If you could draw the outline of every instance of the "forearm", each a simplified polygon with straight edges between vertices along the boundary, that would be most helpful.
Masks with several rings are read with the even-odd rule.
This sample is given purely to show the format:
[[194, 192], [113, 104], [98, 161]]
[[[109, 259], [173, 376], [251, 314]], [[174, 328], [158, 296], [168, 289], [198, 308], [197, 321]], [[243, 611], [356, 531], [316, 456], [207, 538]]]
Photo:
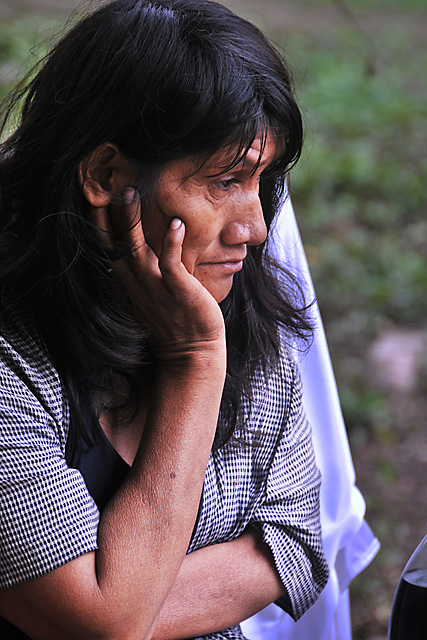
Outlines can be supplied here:
[[[36, 580], [23, 583], [0, 594], [0, 612], [36, 640], [66, 640], [76, 638], [111, 640], [149, 640], [158, 615], [173, 584], [186, 553], [196, 517], [208, 459], [215, 433], [225, 377], [226, 355], [224, 320], [217, 302], [195, 277], [189, 273], [181, 260], [185, 229], [183, 223], [174, 218], [165, 234], [160, 255], [156, 256], [144, 238], [138, 199], [128, 192], [118, 216], [126, 222], [131, 250], [125, 259], [114, 261], [112, 268], [125, 293], [123, 302], [138, 322], [151, 330], [151, 346], [156, 358], [155, 378], [149, 401], [145, 406], [149, 413], [135, 416], [134, 432], [142, 437], [133, 465], [125, 481], [104, 510], [98, 526], [98, 550], [69, 561]], [[110, 230], [109, 211], [101, 207], [96, 210], [96, 222], [101, 230]]]
[[151, 617], [152, 624], [167, 594], [172, 586], [187, 549], [197, 513], [207, 463], [215, 431], [222, 390], [225, 363], [205, 357], [204, 366], [191, 369], [190, 375], [177, 374], [176, 370], [169, 371], [156, 380], [152, 405], [139, 450], [128, 480], [109, 505], [101, 521], [99, 532], [99, 549], [96, 560], [96, 568], [99, 587], [103, 596], [137, 615], [141, 611], [141, 623], [145, 625]]
[[106, 508], [100, 521], [98, 533], [98, 550], [75, 559], [42, 577], [6, 590], [0, 594], [0, 615], [4, 615], [32, 638], [66, 640], [80, 637], [107, 640], [141, 640], [150, 638], [157, 616], [174, 581], [187, 549], [197, 513], [206, 466], [215, 432], [225, 372], [224, 348], [221, 357], [204, 358], [196, 367], [156, 376], [152, 408], [147, 420], [137, 457], [127, 479]]
[[196, 517], [208, 459], [215, 433], [225, 377], [226, 355], [224, 321], [217, 302], [183, 264], [182, 255], [185, 227], [181, 220], [173, 219], [165, 233], [159, 255], [154, 254], [144, 237], [138, 200], [128, 192], [129, 216], [132, 222], [128, 235], [133, 250], [123, 263], [115, 263], [114, 269], [132, 302], [132, 314], [153, 332], [151, 340], [157, 363], [154, 387], [139, 449], [127, 480], [104, 512], [99, 529], [99, 550], [96, 555], [96, 576], [103, 603], [101, 612], [113, 607], [118, 614], [116, 632], [126, 623], [134, 631], [125, 637], [141, 639], [149, 637], [165, 599], [174, 583], [188, 546]]
[[203, 548], [186, 556], [179, 571], [174, 585], [167, 598], [159, 616], [152, 640], [176, 640], [214, 632], [239, 623], [285, 594], [284, 588], [278, 575], [270, 549], [262, 540], [261, 534], [249, 528], [246, 533], [232, 541]]

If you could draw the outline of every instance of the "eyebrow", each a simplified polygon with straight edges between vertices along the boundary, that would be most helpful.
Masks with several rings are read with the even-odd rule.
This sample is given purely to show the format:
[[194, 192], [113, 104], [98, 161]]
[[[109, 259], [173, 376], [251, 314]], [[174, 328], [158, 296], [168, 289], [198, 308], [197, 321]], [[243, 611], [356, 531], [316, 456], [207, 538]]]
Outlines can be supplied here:
[[256, 158], [252, 158], [247, 155], [245, 156], [234, 165], [226, 167], [222, 167], [219, 165], [208, 167], [212, 170], [218, 170], [211, 176], [213, 177], [222, 175], [231, 172], [235, 171], [252, 170], [268, 166], [274, 162], [274, 158], [270, 159], [262, 159], [259, 162], [259, 153]]

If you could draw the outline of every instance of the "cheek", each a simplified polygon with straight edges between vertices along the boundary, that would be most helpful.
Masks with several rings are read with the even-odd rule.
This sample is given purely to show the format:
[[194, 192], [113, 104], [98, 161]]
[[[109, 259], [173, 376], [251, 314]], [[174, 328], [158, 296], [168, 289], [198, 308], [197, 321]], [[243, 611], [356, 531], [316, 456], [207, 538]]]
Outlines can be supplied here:
[[195, 275], [194, 271], [196, 266], [204, 252], [206, 247], [205, 243], [206, 239], [199, 231], [193, 230], [192, 225], [184, 220], [184, 222], [186, 229], [182, 251], [182, 261], [188, 271], [194, 275]]
[[182, 253], [182, 261], [190, 273], [194, 273], [194, 269], [197, 264], [206, 260], [214, 260], [219, 252], [214, 248], [220, 245], [220, 237], [224, 219], [231, 203], [222, 201], [218, 202], [210, 198], [205, 189], [193, 190], [184, 187], [171, 189], [164, 185], [159, 191], [153, 214], [148, 216], [144, 228], [147, 227], [147, 241], [157, 254], [161, 249], [164, 234], [169, 225], [172, 218], [176, 217], [181, 219], [185, 226], [185, 234]]
[[186, 257], [190, 260], [195, 261], [214, 243], [216, 242], [220, 234], [220, 228], [219, 222], [220, 218], [215, 210], [202, 198], [192, 198], [183, 203], [179, 206], [175, 203], [173, 209], [171, 206], [167, 212], [169, 217], [169, 221], [174, 217], [179, 217], [183, 222], [185, 226], [185, 234], [183, 246], [183, 257], [184, 265]]

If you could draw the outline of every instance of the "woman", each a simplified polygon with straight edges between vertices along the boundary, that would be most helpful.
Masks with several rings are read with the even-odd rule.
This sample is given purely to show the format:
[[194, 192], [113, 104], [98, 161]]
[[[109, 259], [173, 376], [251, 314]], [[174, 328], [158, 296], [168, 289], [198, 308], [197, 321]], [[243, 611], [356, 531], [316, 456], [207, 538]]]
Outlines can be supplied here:
[[327, 580], [319, 521], [319, 474], [315, 465], [310, 432], [302, 410], [300, 377], [285, 346], [310, 333], [303, 306], [295, 301], [296, 284], [270, 262], [265, 238], [283, 193], [286, 173], [299, 157], [302, 139], [301, 119], [284, 62], [255, 27], [215, 3], [196, 0], [119, 0], [106, 5], [80, 22], [63, 38], [20, 94], [24, 104], [19, 124], [2, 149], [1, 180], [1, 470], [0, 612], [4, 638], [185, 638], [210, 634], [215, 638], [243, 638], [238, 623], [274, 600], [296, 619], [314, 602]]

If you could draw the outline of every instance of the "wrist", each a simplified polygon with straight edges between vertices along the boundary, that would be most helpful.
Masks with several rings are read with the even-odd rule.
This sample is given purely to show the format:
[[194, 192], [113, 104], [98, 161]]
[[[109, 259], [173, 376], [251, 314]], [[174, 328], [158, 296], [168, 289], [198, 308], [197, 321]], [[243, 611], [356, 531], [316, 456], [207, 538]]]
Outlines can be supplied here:
[[195, 349], [184, 349], [177, 351], [162, 353], [156, 357], [157, 372], [160, 377], [166, 377], [170, 376], [175, 379], [181, 379], [190, 378], [193, 380], [200, 379], [207, 382], [213, 379], [217, 382], [225, 380], [226, 370], [226, 350], [225, 345], [211, 345], [207, 347]]
[[153, 345], [153, 350], [159, 370], [179, 367], [183, 367], [183, 370], [204, 367], [218, 367], [226, 369], [226, 347], [225, 332], [223, 332], [207, 340], [203, 340], [188, 342], [184, 341], [171, 344], [159, 344]]

